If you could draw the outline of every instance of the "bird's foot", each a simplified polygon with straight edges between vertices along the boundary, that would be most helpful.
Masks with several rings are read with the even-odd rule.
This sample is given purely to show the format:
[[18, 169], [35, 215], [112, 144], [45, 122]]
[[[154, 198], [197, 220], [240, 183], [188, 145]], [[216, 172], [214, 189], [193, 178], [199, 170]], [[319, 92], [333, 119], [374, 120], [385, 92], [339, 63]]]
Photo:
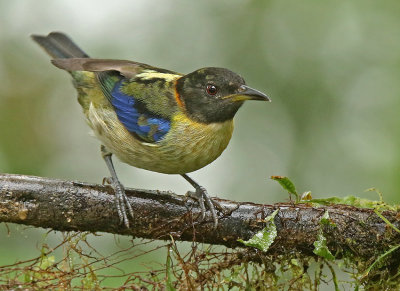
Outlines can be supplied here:
[[127, 211], [128, 209], [129, 215], [134, 219], [133, 210], [128, 200], [127, 196], [125, 192], [124, 186], [120, 183], [118, 179], [113, 179], [112, 177], [108, 177], [103, 179], [103, 185], [105, 182], [111, 185], [115, 192], [115, 201], [118, 214], [121, 223], [123, 223], [128, 229], [129, 227], [129, 221]]
[[200, 186], [196, 186], [196, 192], [188, 191], [186, 195], [198, 201], [201, 209], [201, 221], [205, 219], [206, 209], [205, 204], [207, 207], [211, 212], [212, 217], [214, 222], [214, 229], [216, 229], [218, 225], [218, 218], [217, 214], [216, 209], [222, 210], [223, 208], [219, 203], [215, 201], [210, 198], [207, 191], [204, 187]]

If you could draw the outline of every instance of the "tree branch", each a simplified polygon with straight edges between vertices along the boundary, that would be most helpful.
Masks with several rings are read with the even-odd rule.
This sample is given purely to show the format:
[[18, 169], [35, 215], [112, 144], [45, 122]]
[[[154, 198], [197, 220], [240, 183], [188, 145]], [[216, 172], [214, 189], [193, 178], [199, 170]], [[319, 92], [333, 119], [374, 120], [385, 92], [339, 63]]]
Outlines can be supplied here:
[[[114, 201], [113, 190], [107, 186], [20, 175], [0, 174], [0, 222], [9, 222], [64, 231], [78, 231], [105, 232], [152, 239], [169, 239], [172, 235], [176, 240], [193, 241], [224, 245], [229, 247], [244, 246], [236, 239], [248, 239], [265, 226], [264, 218], [271, 214], [274, 210], [279, 209], [275, 219], [278, 235], [268, 252], [275, 255], [296, 251], [311, 255], [314, 248], [313, 244], [321, 227], [320, 220], [327, 209], [330, 219], [336, 226], [323, 226], [323, 232], [329, 248], [337, 257], [346, 252], [367, 259], [381, 251], [387, 250], [389, 246], [400, 243], [400, 235], [390, 227], [370, 209], [341, 205], [334, 205], [316, 208], [306, 204], [279, 203], [271, 205], [264, 205], [247, 202], [243, 203], [217, 199], [226, 210], [225, 214], [220, 213], [218, 229], [214, 230], [210, 215], [202, 223], [197, 219], [200, 213], [197, 203], [186, 197], [167, 192], [131, 189], [126, 191], [135, 214], [135, 218], [129, 230], [119, 223]], [[386, 211], [382, 214], [396, 226], [400, 226], [398, 219], [400, 213]]]

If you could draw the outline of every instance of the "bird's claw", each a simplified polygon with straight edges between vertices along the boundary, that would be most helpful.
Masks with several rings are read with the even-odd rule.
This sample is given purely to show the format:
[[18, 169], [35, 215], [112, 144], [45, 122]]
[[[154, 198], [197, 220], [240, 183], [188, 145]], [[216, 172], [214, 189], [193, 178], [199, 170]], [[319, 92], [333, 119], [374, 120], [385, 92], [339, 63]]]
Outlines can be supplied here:
[[111, 185], [115, 192], [115, 201], [118, 214], [121, 223], [123, 223], [128, 229], [129, 227], [129, 221], [126, 209], [128, 209], [129, 215], [134, 219], [133, 210], [130, 204], [126, 195], [123, 185], [116, 179], [111, 178], [113, 177], [103, 178], [103, 183], [105, 182]]
[[103, 186], [107, 184], [110, 185], [112, 184], [112, 178], [110, 177], [104, 177], [102, 181], [102, 184]]
[[205, 204], [210, 211], [214, 222], [214, 229], [216, 229], [218, 225], [218, 218], [216, 210], [216, 206], [219, 209], [223, 209], [221, 205], [217, 202], [211, 199], [208, 194], [206, 189], [204, 187], [201, 186], [197, 187], [195, 192], [188, 191], [186, 195], [198, 201], [201, 211], [201, 221], [203, 221], [205, 217], [206, 211], [206, 209]]

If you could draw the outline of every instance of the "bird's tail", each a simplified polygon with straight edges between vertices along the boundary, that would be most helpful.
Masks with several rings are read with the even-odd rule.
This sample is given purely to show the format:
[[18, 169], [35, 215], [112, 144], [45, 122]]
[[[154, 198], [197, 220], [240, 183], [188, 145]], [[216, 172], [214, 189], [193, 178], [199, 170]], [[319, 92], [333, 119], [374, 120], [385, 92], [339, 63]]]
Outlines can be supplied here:
[[[47, 36], [33, 35], [30, 37], [37, 43], [54, 59], [83, 58], [89, 58], [89, 56], [81, 49], [66, 35], [60, 32], [50, 32]], [[84, 110], [85, 114], [86, 114], [90, 106], [93, 94], [89, 93], [98, 85], [93, 73], [82, 71], [68, 71], [72, 76], [74, 80], [73, 84], [77, 89], [79, 93], [78, 96], [78, 100]]]
[[46, 36], [36, 35], [31, 35], [32, 39], [40, 45], [51, 57], [56, 58], [88, 58], [89, 56], [72, 41], [68, 36], [63, 33], [59, 32], [52, 32]]

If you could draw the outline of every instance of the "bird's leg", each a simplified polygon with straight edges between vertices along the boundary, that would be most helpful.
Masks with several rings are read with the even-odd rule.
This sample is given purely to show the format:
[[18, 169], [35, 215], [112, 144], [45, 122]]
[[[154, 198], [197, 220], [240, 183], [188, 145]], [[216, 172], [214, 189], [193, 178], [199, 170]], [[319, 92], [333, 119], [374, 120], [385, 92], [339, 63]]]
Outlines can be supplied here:
[[125, 190], [118, 178], [112, 162], [112, 153], [108, 151], [104, 145], [101, 145], [101, 150], [102, 156], [108, 168], [111, 175], [111, 179], [110, 183], [113, 188], [115, 192], [115, 200], [118, 213], [120, 221], [124, 223], [127, 228], [129, 228], [129, 221], [127, 215], [126, 208], [127, 208], [131, 217], [133, 218], [133, 210], [129, 202], [125, 193]]
[[217, 206], [217, 208], [222, 209], [222, 206], [217, 202], [212, 200], [209, 196], [206, 189], [200, 185], [191, 178], [186, 174], [181, 174], [182, 177], [186, 180], [194, 187], [196, 191], [194, 192], [188, 192], [188, 195], [198, 201], [201, 209], [202, 221], [205, 217], [205, 211], [206, 211], [204, 202], [206, 203], [207, 207], [211, 212], [214, 223], [214, 228], [216, 228], [218, 224], [218, 219], [216, 211], [215, 206]]

